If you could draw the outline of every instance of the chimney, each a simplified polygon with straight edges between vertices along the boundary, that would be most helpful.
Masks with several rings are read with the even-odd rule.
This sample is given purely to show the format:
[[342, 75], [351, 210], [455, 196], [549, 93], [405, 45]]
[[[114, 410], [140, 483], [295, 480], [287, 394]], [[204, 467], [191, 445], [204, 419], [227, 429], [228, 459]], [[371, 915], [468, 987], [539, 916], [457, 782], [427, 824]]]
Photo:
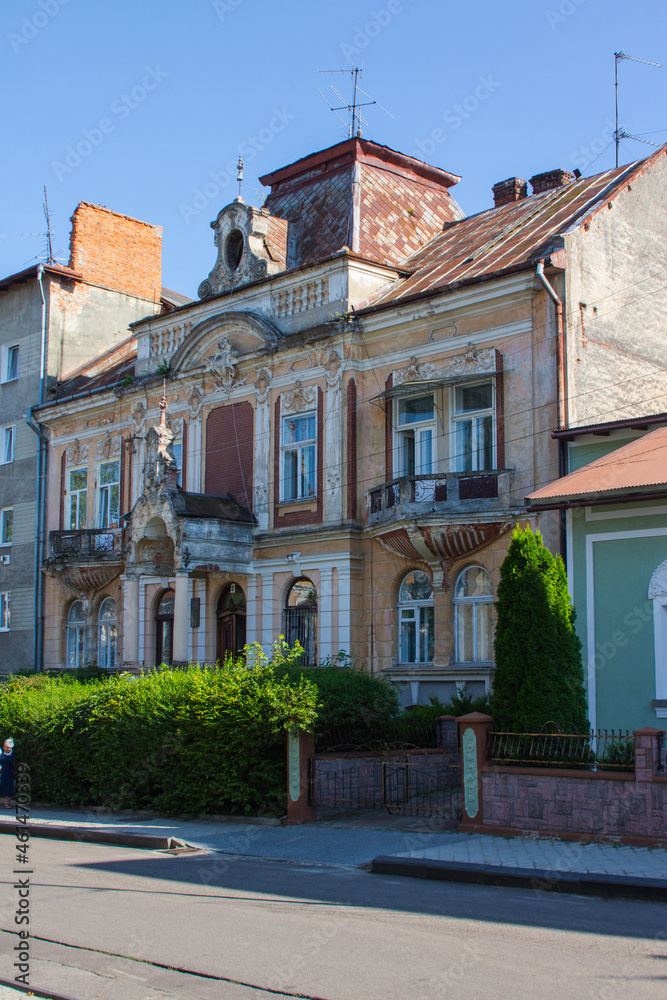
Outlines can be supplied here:
[[574, 180], [574, 174], [560, 168], [538, 174], [529, 179], [533, 189], [533, 194], [538, 194], [550, 190], [566, 186]]
[[493, 187], [494, 203], [494, 207], [498, 207], [521, 200], [527, 197], [527, 185], [526, 181], [518, 177], [511, 177], [497, 183]]

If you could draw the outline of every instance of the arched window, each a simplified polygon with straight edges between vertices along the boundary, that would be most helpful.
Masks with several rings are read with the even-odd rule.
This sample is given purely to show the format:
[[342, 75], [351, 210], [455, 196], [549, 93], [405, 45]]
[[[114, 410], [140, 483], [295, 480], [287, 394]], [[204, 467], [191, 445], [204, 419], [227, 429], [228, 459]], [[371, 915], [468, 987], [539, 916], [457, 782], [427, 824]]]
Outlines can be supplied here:
[[493, 586], [489, 573], [481, 567], [469, 567], [458, 576], [455, 587], [454, 600], [455, 615], [456, 657], [457, 662], [466, 662], [491, 661], [493, 657], [493, 631], [492, 618]]
[[108, 596], [101, 604], [98, 617], [98, 664], [102, 669], [114, 670], [116, 666], [117, 646], [117, 613], [116, 602]]
[[174, 602], [175, 595], [173, 590], [167, 590], [162, 595], [156, 609], [156, 665], [172, 663], [173, 638]]
[[222, 593], [219, 599], [217, 609], [217, 659], [222, 664], [228, 655], [234, 656], [242, 651], [246, 642], [246, 599], [243, 590], [239, 584], [231, 583]]
[[84, 667], [85, 625], [86, 625], [82, 601], [75, 601], [69, 609], [66, 628], [67, 638], [67, 668], [74, 668]]
[[412, 571], [403, 579], [399, 593], [400, 663], [420, 663], [433, 661], [434, 627], [433, 591], [429, 576], [424, 571]]
[[317, 661], [317, 590], [311, 581], [305, 578], [300, 578], [293, 583], [288, 593], [284, 614], [284, 634], [286, 640], [291, 647], [298, 641], [304, 650], [303, 665], [314, 666]]

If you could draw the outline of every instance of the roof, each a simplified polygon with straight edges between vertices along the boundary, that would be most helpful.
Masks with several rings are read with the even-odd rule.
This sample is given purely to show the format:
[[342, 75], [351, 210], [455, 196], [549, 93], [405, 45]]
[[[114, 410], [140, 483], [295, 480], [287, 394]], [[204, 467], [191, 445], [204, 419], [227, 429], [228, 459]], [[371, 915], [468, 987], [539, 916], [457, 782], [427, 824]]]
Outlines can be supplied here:
[[594, 499], [623, 500], [630, 490], [634, 497], [645, 492], [656, 493], [656, 488], [667, 489], [667, 427], [660, 427], [592, 462], [526, 497], [526, 502], [529, 507], [554, 506], [563, 501]]
[[192, 302], [190, 298], [182, 294], [162, 286], [161, 289], [161, 299], [168, 305], [174, 308], [186, 305]]
[[131, 335], [101, 354], [85, 362], [59, 382], [52, 397], [53, 402], [76, 394], [109, 387], [116, 384], [124, 378], [133, 376], [137, 354], [137, 336]]
[[636, 417], [636, 416], [623, 418], [615, 421], [608, 421], [601, 423], [558, 428], [551, 433], [553, 438], [565, 440], [572, 440], [576, 437], [588, 434], [603, 436], [608, 436], [612, 431], [625, 429], [646, 430], [652, 425], [663, 423], [667, 423], [667, 413], [663, 412]]
[[24, 270], [0, 279], [0, 291], [5, 290], [12, 285], [22, 283], [31, 280], [36, 279], [39, 266], [42, 266], [44, 271], [58, 275], [66, 278], [84, 280], [81, 273], [66, 266], [57, 264], [45, 263], [41, 265], [36, 264]]
[[215, 518], [221, 520], [254, 524], [254, 516], [229, 493], [225, 497], [187, 492], [182, 490], [178, 490], [170, 493], [173, 506], [177, 514], [184, 517], [199, 518]]
[[372, 309], [379, 305], [392, 304], [417, 296], [436, 292], [455, 285], [473, 282], [504, 273], [526, 269], [558, 248], [554, 243], [554, 238], [581, 224], [594, 211], [607, 201], [647, 161], [640, 161], [587, 178], [580, 178], [561, 187], [538, 194], [446, 224], [444, 230], [403, 263], [412, 274], [397, 281], [367, 301], [363, 308]]

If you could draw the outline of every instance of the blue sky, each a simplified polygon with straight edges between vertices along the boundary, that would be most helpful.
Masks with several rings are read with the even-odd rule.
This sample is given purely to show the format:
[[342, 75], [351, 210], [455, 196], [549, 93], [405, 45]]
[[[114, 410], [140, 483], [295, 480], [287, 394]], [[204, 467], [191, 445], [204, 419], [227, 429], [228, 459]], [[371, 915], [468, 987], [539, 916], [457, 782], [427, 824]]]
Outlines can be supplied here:
[[[364, 64], [363, 88], [392, 113], [391, 119], [375, 107], [367, 108], [365, 136], [463, 175], [453, 192], [468, 215], [492, 205], [491, 184], [515, 174], [525, 178], [554, 167], [579, 168], [585, 176], [613, 166], [613, 52], [618, 49], [666, 65], [662, 70], [625, 61], [620, 66], [620, 119], [627, 131], [661, 143], [667, 140], [667, 3], [655, 0], [470, 0], [456, 5], [439, 0], [380, 0], [376, 2], [305, 0], [100, 0], [9, 0], [0, 15], [3, 154], [0, 163], [0, 276], [30, 265], [41, 251], [41, 238], [21, 235], [43, 231], [42, 187], [47, 186], [57, 247], [66, 263], [70, 216], [80, 199], [163, 226], [163, 284], [193, 297], [215, 261], [210, 221], [237, 193], [228, 165], [245, 154], [245, 201], [260, 204], [264, 194], [257, 177], [346, 137], [346, 130], [329, 110], [315, 88], [328, 92], [332, 81], [345, 95], [352, 93], [349, 75], [321, 76], [318, 70]], [[621, 163], [649, 155], [650, 146], [624, 141]]]

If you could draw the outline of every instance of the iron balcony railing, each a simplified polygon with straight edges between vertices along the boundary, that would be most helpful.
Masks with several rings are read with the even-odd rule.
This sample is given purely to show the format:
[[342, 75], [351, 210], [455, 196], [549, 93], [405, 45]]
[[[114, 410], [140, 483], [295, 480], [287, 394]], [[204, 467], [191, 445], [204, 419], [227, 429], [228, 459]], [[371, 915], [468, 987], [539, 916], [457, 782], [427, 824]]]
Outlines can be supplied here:
[[120, 556], [122, 547], [122, 531], [118, 528], [99, 528], [93, 529], [51, 531], [49, 537], [50, 554], [52, 558], [65, 557], [80, 559], [97, 559], [112, 556]]
[[499, 765], [535, 766], [555, 768], [629, 772], [634, 771], [635, 761], [634, 737], [629, 731], [598, 730], [585, 734], [573, 734], [556, 732], [539, 734], [490, 732], [487, 754], [489, 760]]
[[440, 473], [417, 476], [403, 476], [388, 481], [368, 491], [368, 517], [371, 522], [395, 515], [399, 508], [408, 509], [418, 513], [429, 505], [437, 510], [447, 506], [457, 506], [462, 502], [478, 501], [483, 507], [505, 505], [509, 498], [509, 472], [502, 470], [473, 473]]

